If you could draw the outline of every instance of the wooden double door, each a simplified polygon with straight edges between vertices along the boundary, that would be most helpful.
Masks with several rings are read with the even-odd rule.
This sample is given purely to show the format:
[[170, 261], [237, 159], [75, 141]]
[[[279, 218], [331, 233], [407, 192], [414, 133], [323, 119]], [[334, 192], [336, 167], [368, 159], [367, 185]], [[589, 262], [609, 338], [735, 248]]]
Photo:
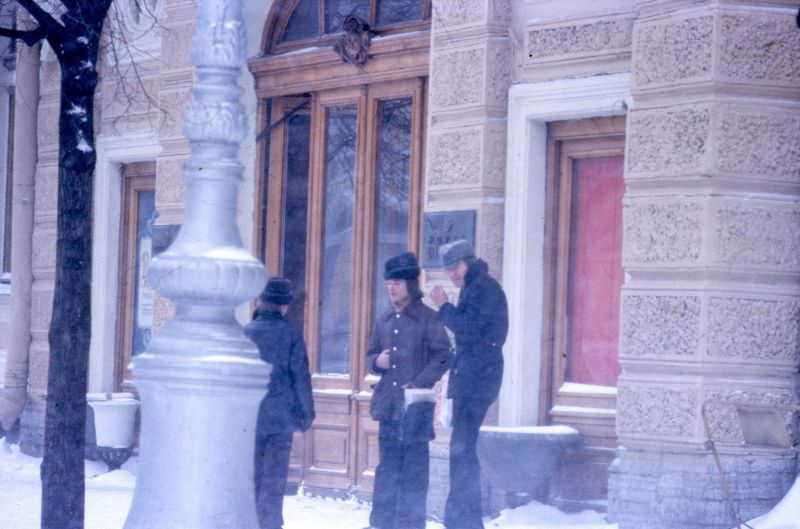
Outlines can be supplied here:
[[307, 486], [370, 493], [378, 459], [377, 424], [369, 417], [369, 401], [376, 378], [366, 372], [365, 355], [374, 316], [389, 308], [382, 275], [384, 260], [396, 254], [418, 247], [424, 79], [418, 78], [316, 92], [299, 97], [293, 96], [273, 98], [269, 103], [263, 201], [266, 211], [263, 218], [265, 259], [271, 272], [291, 279], [297, 292], [287, 317], [304, 328], [312, 373], [317, 420], [309, 432], [295, 437], [291, 477]]

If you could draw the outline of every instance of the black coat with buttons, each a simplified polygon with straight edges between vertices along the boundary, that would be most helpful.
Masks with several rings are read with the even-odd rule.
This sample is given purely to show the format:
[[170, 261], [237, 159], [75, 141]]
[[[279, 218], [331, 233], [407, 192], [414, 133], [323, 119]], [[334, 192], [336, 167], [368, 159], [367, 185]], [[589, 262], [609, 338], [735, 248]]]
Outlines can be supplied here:
[[[432, 388], [450, 366], [450, 343], [443, 325], [437, 320], [436, 312], [427, 306], [420, 300], [414, 299], [400, 312], [390, 310], [380, 316], [376, 320], [367, 352], [367, 364], [371, 372], [382, 376], [375, 386], [370, 405], [371, 416], [377, 421], [397, 421], [401, 420], [404, 401], [404, 386], [420, 388]], [[383, 350], [389, 350], [390, 366], [387, 370], [375, 366], [376, 359]]]
[[508, 334], [508, 309], [506, 296], [498, 282], [488, 274], [488, 265], [479, 259], [469, 264], [464, 286], [461, 290], [457, 307], [447, 302], [439, 310], [439, 319], [455, 334], [456, 352], [448, 383], [448, 397], [481, 400], [494, 400], [498, 395], [503, 373], [503, 359], [502, 348]]
[[263, 438], [272, 434], [307, 430], [311, 425], [315, 417], [311, 380], [307, 354], [301, 330], [289, 322], [278, 312], [260, 309], [255, 312], [254, 319], [244, 327], [245, 334], [257, 345], [262, 359], [271, 364], [272, 368], [266, 394], [260, 404], [256, 429], [258, 438]]

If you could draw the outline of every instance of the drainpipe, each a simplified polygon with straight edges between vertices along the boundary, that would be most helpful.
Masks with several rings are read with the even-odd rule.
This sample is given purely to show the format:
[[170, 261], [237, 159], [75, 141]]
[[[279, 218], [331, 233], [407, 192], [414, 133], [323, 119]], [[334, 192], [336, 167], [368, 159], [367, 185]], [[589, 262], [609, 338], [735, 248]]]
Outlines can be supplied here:
[[39, 93], [40, 44], [33, 47], [23, 45], [18, 47], [18, 59], [16, 65], [16, 85], [14, 110], [13, 169], [11, 292], [11, 332], [5, 374], [5, 386], [0, 396], [0, 423], [5, 430], [11, 429], [19, 417], [25, 404], [27, 396], [29, 346], [31, 340], [30, 325], [32, 273], [32, 238], [34, 222], [34, 178], [37, 160], [37, 148], [30, 148], [37, 145], [37, 124]]

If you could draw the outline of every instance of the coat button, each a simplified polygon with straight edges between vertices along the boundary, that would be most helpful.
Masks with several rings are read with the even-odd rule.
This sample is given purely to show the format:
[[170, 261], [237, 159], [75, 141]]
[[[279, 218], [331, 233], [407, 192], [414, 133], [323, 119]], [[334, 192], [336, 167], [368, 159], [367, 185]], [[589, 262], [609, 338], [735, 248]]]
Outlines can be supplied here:
[[397, 351], [397, 347], [395, 345], [393, 348], [392, 346], [392, 351]]
[[398, 319], [400, 318], [400, 314], [398, 313], [396, 313], [396, 318]]
[[394, 369], [396, 369], [396, 364], [393, 364], [392, 367]]
[[393, 386], [397, 386], [397, 382], [395, 382], [397, 381], [393, 382]]
[[399, 330], [398, 329], [394, 329], [394, 334], [399, 334]]

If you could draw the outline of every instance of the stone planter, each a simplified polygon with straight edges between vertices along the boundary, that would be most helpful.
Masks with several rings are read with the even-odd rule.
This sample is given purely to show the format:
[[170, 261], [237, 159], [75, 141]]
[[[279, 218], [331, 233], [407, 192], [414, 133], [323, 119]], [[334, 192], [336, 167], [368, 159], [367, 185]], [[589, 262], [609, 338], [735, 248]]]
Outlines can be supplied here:
[[550, 479], [559, 467], [562, 453], [565, 449], [579, 447], [582, 442], [581, 435], [573, 428], [561, 426], [519, 427], [510, 428], [485, 426], [481, 428], [477, 447], [482, 471], [488, 479], [491, 486], [504, 492], [507, 506], [512, 508], [523, 504], [533, 499], [544, 502], [546, 498]]
[[92, 411], [97, 456], [108, 465], [110, 471], [118, 468], [130, 457], [134, 443], [135, 421], [139, 403], [131, 393], [114, 393], [109, 395], [105, 394], [91, 394], [87, 395], [88, 404]]

